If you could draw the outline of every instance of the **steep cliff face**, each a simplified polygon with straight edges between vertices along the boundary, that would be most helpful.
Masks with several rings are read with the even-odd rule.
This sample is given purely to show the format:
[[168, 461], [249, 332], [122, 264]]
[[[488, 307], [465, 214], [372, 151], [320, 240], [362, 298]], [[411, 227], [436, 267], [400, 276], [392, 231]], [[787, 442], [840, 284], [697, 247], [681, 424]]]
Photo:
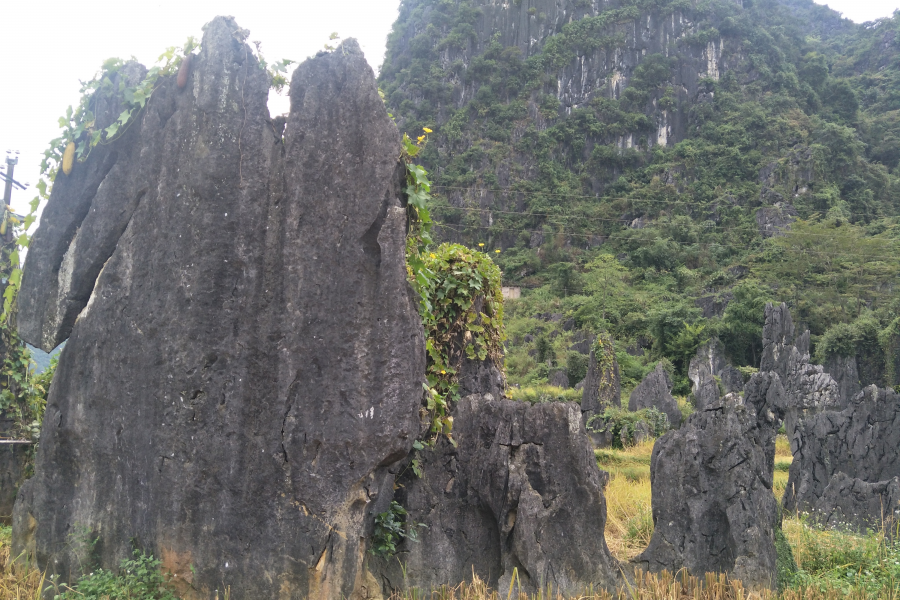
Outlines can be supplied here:
[[[418, 432], [425, 358], [422, 326], [406, 276], [400, 137], [378, 96], [374, 76], [354, 41], [300, 64], [292, 78], [290, 115], [272, 121], [266, 108], [269, 80], [233, 19], [218, 17], [209, 24], [185, 89], [178, 89], [174, 75], [163, 79], [127, 136], [99, 149], [69, 175], [59, 175], [27, 260], [22, 288], [19, 323], [27, 340], [48, 347], [67, 337], [47, 405], [34, 477], [21, 488], [14, 513], [14, 552], [31, 551], [41, 568], [74, 582], [85, 564], [113, 568], [137, 546], [159, 557], [185, 596], [210, 598], [226, 585], [240, 598], [347, 598], [357, 589], [376, 499], [391, 495], [390, 466], [406, 456]], [[70, 545], [73, 535], [99, 540], [96, 544]]]

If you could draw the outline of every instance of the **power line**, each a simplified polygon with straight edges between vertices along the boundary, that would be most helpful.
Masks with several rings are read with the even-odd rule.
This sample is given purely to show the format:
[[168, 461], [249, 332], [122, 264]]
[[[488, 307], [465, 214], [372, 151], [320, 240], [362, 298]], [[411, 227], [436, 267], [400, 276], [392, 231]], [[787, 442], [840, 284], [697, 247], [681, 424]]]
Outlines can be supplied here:
[[[546, 217], [571, 218], [579, 221], [602, 222], [607, 222], [623, 224], [627, 224], [627, 220], [619, 218], [611, 218], [582, 216], [569, 216], [551, 213], [521, 212], [469, 207], [451, 207], [447, 210], [452, 210], [476, 212], [496, 213], [513, 215]], [[734, 227], [724, 227], [716, 225], [702, 225], [703, 229], [708, 230], [715, 229], [724, 232], [743, 232], [745, 231]], [[832, 235], [806, 232], [799, 232], [793, 231], [792, 235], [808, 236], [813, 237], [825, 237], [829, 238], [833, 237]], [[546, 222], [559, 225], [568, 225], [571, 223], [555, 220], [548, 220]], [[573, 233], [572, 235], [583, 235]], [[444, 207], [435, 207], [437, 209]]]
[[[709, 204], [696, 201], [677, 200], [639, 199], [624, 197], [575, 194], [565, 193], [553, 193], [516, 190], [508, 188], [477, 188], [458, 186], [446, 186], [433, 184], [430, 189], [456, 190], [474, 192], [482, 191], [503, 194], [516, 194], [531, 198], [540, 197], [554, 197], [614, 201], [623, 201], [632, 203], [641, 202], [674, 205], [697, 206], [709, 208]], [[849, 216], [872, 217], [870, 213], [863, 213], [849, 212]], [[551, 215], [555, 213], [545, 213]]]
[[[811, 250], [802, 251], [807, 254], [811, 254], [835, 257], [842, 256], [856, 256], [870, 260], [877, 259], [881, 259], [886, 260], [895, 258], [895, 255], [871, 254], [863, 254], [851, 252], [836, 252], [836, 253]], [[673, 243], [688, 246], [700, 246], [702, 245], [741, 249], [748, 249], [746, 244], [737, 245], [718, 242], [681, 242], [674, 240], [663, 240], [669, 243]], [[504, 228], [493, 226], [470, 225], [465, 227], [482, 229], [494, 231], [506, 231], [522, 233], [538, 233], [545, 234], [543, 230]], [[595, 236], [592, 234], [584, 234], [557, 232], [555, 233], [571, 237], [590, 238]], [[455, 231], [462, 234], [462, 230], [444, 222], [434, 221], [436, 225]]]

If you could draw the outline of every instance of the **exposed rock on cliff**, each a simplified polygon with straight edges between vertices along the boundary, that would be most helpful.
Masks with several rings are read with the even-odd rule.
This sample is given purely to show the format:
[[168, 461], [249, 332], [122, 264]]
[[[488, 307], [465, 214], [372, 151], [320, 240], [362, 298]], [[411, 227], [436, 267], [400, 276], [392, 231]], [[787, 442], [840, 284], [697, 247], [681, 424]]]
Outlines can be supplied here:
[[[866, 483], [882, 482], [900, 476], [900, 394], [870, 385], [857, 395], [842, 412], [828, 411], [810, 417], [801, 423], [792, 442], [793, 459], [783, 501], [786, 510], [808, 511], [816, 506], [838, 472]], [[842, 509], [847, 514], [857, 514], [863, 519], [863, 505], [857, 511]], [[839, 481], [835, 485], [842, 488], [844, 484]], [[824, 506], [830, 506], [834, 502], [828, 501]]]
[[628, 408], [631, 412], [647, 408], [655, 407], [667, 415], [671, 427], [676, 429], [681, 425], [682, 415], [676, 401], [671, 394], [672, 382], [668, 375], [660, 362], [653, 371], [645, 377], [641, 383], [632, 391], [629, 400]]
[[[407, 454], [417, 434], [425, 360], [422, 327], [406, 277], [399, 135], [378, 95], [373, 74], [354, 41], [304, 62], [293, 74], [286, 131], [267, 114], [268, 77], [244, 41], [247, 34], [232, 19], [219, 17], [209, 23], [185, 89], [179, 91], [174, 77], [164, 78], [126, 137], [96, 151], [69, 176], [60, 175], [26, 261], [18, 318], [24, 338], [47, 349], [68, 335], [48, 402], [34, 477], [24, 487], [16, 506], [14, 548], [34, 551], [39, 565], [72, 581], [85, 557], [108, 569], [130, 554], [133, 541], [162, 559], [163, 564], [203, 598], [225, 585], [242, 598], [348, 598], [363, 579], [364, 541], [371, 527], [366, 507], [393, 484], [388, 468]], [[66, 541], [77, 527], [101, 538], [90, 558], [79, 555]]]
[[774, 588], [776, 580], [776, 554], [774, 532], [778, 525], [777, 505], [772, 493], [776, 433], [784, 406], [784, 391], [777, 375], [755, 374], [748, 384], [743, 405], [738, 397], [731, 396], [692, 414], [680, 430], [667, 433], [655, 443], [651, 460], [652, 505], [654, 530], [648, 549], [634, 560], [655, 572], [667, 569], [672, 572], [684, 568], [696, 575], [708, 572], [728, 572], [751, 588]]
[[385, 592], [402, 588], [405, 583], [424, 589], [471, 579], [474, 573], [496, 589], [508, 589], [513, 569], [517, 568], [523, 591], [532, 592], [549, 585], [564, 595], [576, 594], [590, 586], [611, 589], [619, 579], [618, 562], [609, 554], [603, 534], [606, 521], [606, 505], [602, 490], [609, 476], [597, 467], [577, 405], [569, 403], [545, 403], [535, 405], [474, 395], [461, 399], [454, 412], [455, 447], [442, 437], [435, 449], [419, 453], [423, 477], [418, 478], [409, 469], [400, 477], [397, 498], [408, 512], [408, 522], [427, 524], [419, 530], [419, 543], [404, 543], [400, 557], [383, 561], [373, 561], [372, 567], [385, 583]]

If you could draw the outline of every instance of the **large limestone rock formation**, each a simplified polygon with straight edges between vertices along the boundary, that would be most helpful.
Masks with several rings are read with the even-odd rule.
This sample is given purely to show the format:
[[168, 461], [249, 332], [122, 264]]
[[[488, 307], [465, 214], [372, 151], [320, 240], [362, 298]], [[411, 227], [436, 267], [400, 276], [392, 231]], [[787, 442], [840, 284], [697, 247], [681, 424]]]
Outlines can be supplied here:
[[[20, 299], [19, 321], [23, 337], [46, 350], [67, 337], [48, 402], [34, 477], [22, 488], [15, 510], [14, 553], [29, 549], [42, 567], [70, 582], [89, 560], [109, 569], [131, 553], [133, 543], [157, 555], [185, 586], [182, 593], [204, 597], [228, 585], [234, 598], [345, 598], [358, 589], [372, 521], [366, 507], [391, 490], [390, 466], [406, 456], [418, 431], [425, 357], [422, 329], [406, 276], [404, 253], [406, 214], [401, 204], [400, 138], [378, 95], [374, 76], [354, 41], [302, 63], [292, 76], [290, 116], [270, 120], [267, 109], [268, 79], [233, 19], [219, 17], [208, 24], [186, 88], [179, 90], [174, 77], [165, 77], [125, 137], [98, 148], [68, 176], [59, 175], [28, 254]], [[66, 541], [83, 531], [100, 540], [87, 557]], [[101, 123], [119, 114], [114, 108], [97, 111]]]
[[680, 430], [668, 432], [656, 442], [651, 459], [652, 508], [654, 531], [649, 546], [635, 561], [652, 571], [686, 569], [697, 576], [706, 572], [728, 572], [751, 588], [774, 588], [776, 581], [775, 529], [778, 525], [777, 505], [772, 493], [774, 466], [775, 438], [784, 406], [784, 391], [776, 374], [754, 374], [748, 383], [744, 401], [734, 394], [691, 415]]
[[783, 302], [778, 306], [767, 304], [765, 310], [765, 323], [763, 333], [763, 355], [761, 359], [760, 372], [773, 372], [779, 375], [788, 399], [785, 425], [789, 438], [793, 437], [800, 421], [807, 416], [826, 410], [842, 408], [840, 390], [836, 381], [820, 366], [810, 363], [809, 341], [809, 330], [800, 335], [795, 335], [795, 329], [789, 310]]
[[667, 415], [671, 427], [676, 429], [681, 425], [682, 415], [676, 401], [671, 394], [672, 382], [668, 375], [660, 362], [653, 371], [645, 377], [642, 381], [632, 392], [629, 399], [628, 410], [633, 411], [654, 407], [658, 409]]
[[[880, 389], [873, 385], [866, 388], [855, 397], [849, 406], [840, 412], [828, 411], [809, 417], [800, 425], [792, 443], [793, 458], [783, 501], [784, 509], [806, 511], [813, 510], [825, 494], [826, 487], [834, 484], [843, 487], [842, 483], [834, 479], [836, 474], [841, 473], [865, 483], [885, 482], [900, 475], [900, 395], [892, 390]], [[844, 514], [853, 513], [862, 519], [867, 510], [844, 510]]]
[[426, 590], [445, 584], [455, 585], [476, 575], [496, 589], [507, 590], [515, 568], [524, 592], [550, 587], [566, 596], [578, 594], [589, 586], [610, 589], [619, 579], [618, 563], [609, 553], [603, 534], [607, 517], [603, 488], [609, 476], [597, 467], [576, 403], [545, 403], [532, 406], [527, 403], [496, 399], [487, 394], [464, 397], [453, 412], [455, 446], [443, 437], [434, 449], [418, 453], [423, 476], [417, 478], [409, 468], [399, 478], [397, 498], [409, 513], [406, 521], [421, 524], [418, 543], [405, 542], [399, 556], [372, 564], [388, 592], [410, 585]]

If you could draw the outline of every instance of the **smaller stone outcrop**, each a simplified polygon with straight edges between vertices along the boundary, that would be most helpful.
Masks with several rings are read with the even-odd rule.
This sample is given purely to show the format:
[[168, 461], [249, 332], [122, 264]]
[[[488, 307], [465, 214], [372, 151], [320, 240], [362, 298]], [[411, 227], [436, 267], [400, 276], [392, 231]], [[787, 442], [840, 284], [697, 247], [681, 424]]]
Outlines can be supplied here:
[[[738, 370], [729, 364], [726, 359], [724, 346], [717, 337], [700, 346], [689, 364], [688, 376], [692, 383], [692, 389], [698, 409], [719, 397], [718, 382], [721, 382], [725, 394], [742, 391], [744, 386], [743, 376]], [[718, 377], [718, 381], [711, 383], [707, 380], [714, 380]]]
[[823, 369], [834, 379], [837, 385], [837, 392], [839, 400], [839, 406], [842, 408], [846, 407], [850, 402], [862, 389], [858, 372], [856, 356], [845, 356], [835, 355], [827, 359]]
[[628, 410], [633, 411], [654, 407], [658, 409], [667, 415], [671, 427], [677, 429], [681, 425], [682, 415], [676, 401], [671, 395], [672, 381], [660, 362], [653, 371], [645, 377], [641, 383], [632, 391], [629, 399]]
[[688, 372], [688, 377], [692, 382], [695, 392], [702, 383], [703, 374], [718, 376], [728, 365], [725, 356], [724, 346], [718, 338], [713, 338], [708, 342], [700, 346], [695, 355], [690, 362]]
[[562, 369], [558, 369], [551, 373], [548, 379], [550, 385], [562, 388], [569, 388], [569, 379], [566, 370]]
[[808, 416], [827, 410], [841, 409], [841, 402], [838, 384], [822, 367], [811, 363], [809, 351], [809, 330], [797, 336], [789, 310], [783, 302], [778, 306], [767, 304], [765, 310], [765, 323], [763, 331], [763, 353], [760, 366], [760, 372], [775, 372], [780, 378], [788, 399], [788, 407], [785, 416], [785, 428], [790, 439], [794, 436], [799, 422]]
[[699, 387], [694, 393], [694, 401], [696, 410], [703, 410], [710, 406], [713, 406], [719, 399], [719, 388], [715, 378], [710, 375], [705, 374]]
[[407, 585], [426, 589], [467, 580], [475, 574], [495, 589], [507, 589], [515, 568], [523, 591], [532, 593], [547, 585], [565, 595], [576, 594], [589, 587], [612, 589], [618, 582], [619, 566], [605, 544], [606, 507], [603, 490], [609, 476], [597, 467], [576, 403], [527, 403], [496, 399], [487, 394], [463, 397], [453, 411], [455, 446], [442, 436], [434, 449], [418, 453], [421, 478], [408, 469], [399, 476], [395, 499], [408, 510], [407, 522], [424, 524], [417, 543], [404, 542], [397, 558], [370, 561], [370, 569], [384, 583], [386, 595]]
[[613, 341], [606, 334], [601, 334], [592, 346], [590, 351], [588, 371], [584, 382], [581, 407], [586, 419], [592, 415], [601, 413], [609, 406], [621, 407], [621, 381], [619, 368], [615, 355]]
[[738, 369], [730, 365], [726, 365], [719, 375], [721, 382], [726, 394], [740, 392], [743, 390], [745, 383], [743, 375]]
[[883, 481], [868, 483], [858, 478], [853, 478], [842, 472], [836, 472], [811, 511], [813, 519], [831, 528], [847, 528], [864, 534], [867, 530], [877, 530], [883, 527], [886, 533], [895, 535], [897, 526], [900, 521], [900, 479], [896, 477]]
[[[900, 395], [892, 390], [880, 389], [873, 385], [866, 388], [853, 399], [848, 407], [841, 411], [826, 411], [809, 417], [799, 424], [796, 434], [791, 441], [793, 457], [783, 501], [786, 511], [809, 511], [814, 509], [837, 473], [842, 473], [867, 483], [884, 482], [900, 475]], [[861, 516], [861, 509], [854, 512]], [[870, 514], [870, 521], [876, 517]]]
[[744, 400], [734, 394], [692, 414], [680, 430], [667, 433], [656, 441], [651, 459], [652, 508], [654, 531], [648, 548], [635, 561], [655, 573], [664, 569], [674, 572], [684, 568], [696, 576], [708, 572], [728, 572], [751, 588], [774, 588], [776, 583], [776, 563], [775, 530], [778, 525], [777, 505], [772, 493], [774, 466], [775, 437], [784, 405], [784, 390], [776, 374], [755, 374], [748, 384]]

